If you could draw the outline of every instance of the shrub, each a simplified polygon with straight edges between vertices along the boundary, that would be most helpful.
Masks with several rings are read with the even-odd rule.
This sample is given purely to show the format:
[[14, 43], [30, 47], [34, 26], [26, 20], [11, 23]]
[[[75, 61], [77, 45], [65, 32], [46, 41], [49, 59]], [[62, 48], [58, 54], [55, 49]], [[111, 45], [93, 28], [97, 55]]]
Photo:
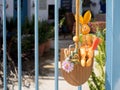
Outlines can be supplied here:
[[105, 50], [106, 47], [105, 42], [106, 30], [105, 29], [103, 30], [97, 30], [96, 35], [97, 33], [97, 37], [98, 36], [102, 39], [102, 43], [98, 46], [98, 53], [99, 54], [95, 55], [96, 67], [96, 68], [98, 72], [97, 75], [94, 68], [92, 74], [93, 75], [91, 75], [89, 80], [88, 81], [89, 86], [90, 90], [105, 90], [105, 68], [106, 54], [106, 50], [105, 52], [106, 48]]

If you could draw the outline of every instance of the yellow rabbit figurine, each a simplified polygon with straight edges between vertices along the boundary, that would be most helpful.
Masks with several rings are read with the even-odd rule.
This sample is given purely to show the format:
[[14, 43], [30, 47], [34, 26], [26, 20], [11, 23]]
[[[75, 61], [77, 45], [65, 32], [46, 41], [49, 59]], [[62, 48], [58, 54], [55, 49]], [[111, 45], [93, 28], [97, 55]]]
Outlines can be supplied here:
[[81, 66], [86, 67], [84, 66], [88, 67], [91, 66], [94, 54], [94, 49], [93, 48], [95, 44], [94, 42], [96, 42], [96, 39], [98, 44], [98, 41], [96, 37], [94, 36], [93, 38], [93, 36], [89, 34], [90, 30], [90, 26], [89, 28], [88, 23], [91, 19], [91, 13], [92, 12], [88, 11], [84, 14], [83, 18], [81, 15], [79, 19], [80, 21], [81, 27], [82, 41], [80, 49], [81, 55]]

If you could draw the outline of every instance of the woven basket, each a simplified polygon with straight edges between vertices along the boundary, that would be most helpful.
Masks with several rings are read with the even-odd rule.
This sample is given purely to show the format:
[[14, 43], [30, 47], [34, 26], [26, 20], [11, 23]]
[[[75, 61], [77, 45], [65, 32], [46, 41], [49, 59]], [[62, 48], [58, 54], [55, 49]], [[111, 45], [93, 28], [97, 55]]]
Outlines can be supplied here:
[[[69, 73], [68, 73], [61, 68], [61, 71], [62, 75], [66, 81], [70, 84], [74, 86], [79, 86], [86, 82], [90, 76], [92, 71], [93, 63], [93, 59], [92, 61], [92, 65], [89, 67], [82, 67], [81, 64], [75, 64], [74, 66], [74, 70], [73, 70]], [[60, 53], [60, 57], [61, 63], [65, 60], [64, 53], [64, 48], [62, 48]]]

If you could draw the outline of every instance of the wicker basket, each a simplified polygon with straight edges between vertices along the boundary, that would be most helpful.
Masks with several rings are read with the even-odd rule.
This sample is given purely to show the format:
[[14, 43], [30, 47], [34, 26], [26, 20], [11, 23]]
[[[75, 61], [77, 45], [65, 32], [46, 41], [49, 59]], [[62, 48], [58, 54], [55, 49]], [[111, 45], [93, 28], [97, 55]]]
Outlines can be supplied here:
[[[61, 68], [61, 71], [62, 75], [66, 81], [70, 84], [74, 86], [79, 86], [87, 81], [90, 76], [92, 71], [93, 61], [92, 59], [92, 65], [89, 67], [82, 67], [81, 64], [76, 64], [74, 65], [74, 69], [69, 73], [68, 73]], [[64, 52], [64, 48], [62, 48], [60, 53], [60, 57], [61, 63], [65, 60]]]

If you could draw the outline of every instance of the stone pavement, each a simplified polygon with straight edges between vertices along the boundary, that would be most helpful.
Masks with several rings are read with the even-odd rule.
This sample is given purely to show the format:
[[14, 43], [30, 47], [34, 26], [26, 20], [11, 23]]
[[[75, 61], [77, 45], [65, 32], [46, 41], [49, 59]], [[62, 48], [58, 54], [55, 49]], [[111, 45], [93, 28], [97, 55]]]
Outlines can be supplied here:
[[[45, 61], [48, 63], [49, 61], [49, 64], [44, 66], [45, 69], [49, 69], [51, 71], [47, 73], [47, 76], [40, 76], [39, 79], [39, 90], [55, 90], [54, 87], [55, 89], [55, 85], [54, 70], [54, 62], [53, 62], [50, 60]], [[78, 87], [70, 85], [70, 84], [66, 82], [62, 76], [61, 75], [59, 70], [59, 89], [60, 90], [78, 90]], [[27, 80], [23, 83], [22, 87], [22, 90], [35, 90], [35, 87], [34, 78], [30, 78], [26, 79]], [[18, 90], [18, 86], [16, 82], [16, 85], [12, 86], [13, 85], [9, 85], [10, 90]], [[83, 86], [82, 84], [82, 90], [89, 90], [88, 84], [86, 82]], [[60, 61], [59, 63], [59, 68], [60, 70]]]
[[[48, 63], [44, 65], [43, 68], [48, 71], [49, 71], [47, 74], [47, 75], [40, 76], [39, 79], [39, 90], [55, 90], [55, 85], [54, 70], [54, 57], [51, 59], [44, 60], [46, 61], [43, 63]], [[74, 86], [71, 85], [67, 83], [61, 75], [60, 72], [60, 61], [59, 63], [59, 90], [78, 90], [78, 87]], [[22, 90], [35, 90], [35, 88], [34, 77], [25, 76], [26, 77], [26, 81], [25, 79], [22, 85]], [[59, 48], [65, 48], [69, 46], [71, 44], [73, 44], [71, 35], [70, 37], [65, 37], [67, 38], [60, 37], [59, 44]], [[11, 84], [10, 84], [7, 86], [11, 89], [9, 90], [18, 90], [18, 86], [17, 81], [14, 85], [14, 86]], [[82, 84], [82, 90], [89, 90], [88, 84], [86, 82], [83, 86]], [[51, 48], [54, 48], [54, 40], [52, 40], [51, 43]], [[2, 90], [1, 88], [0, 90]]]

